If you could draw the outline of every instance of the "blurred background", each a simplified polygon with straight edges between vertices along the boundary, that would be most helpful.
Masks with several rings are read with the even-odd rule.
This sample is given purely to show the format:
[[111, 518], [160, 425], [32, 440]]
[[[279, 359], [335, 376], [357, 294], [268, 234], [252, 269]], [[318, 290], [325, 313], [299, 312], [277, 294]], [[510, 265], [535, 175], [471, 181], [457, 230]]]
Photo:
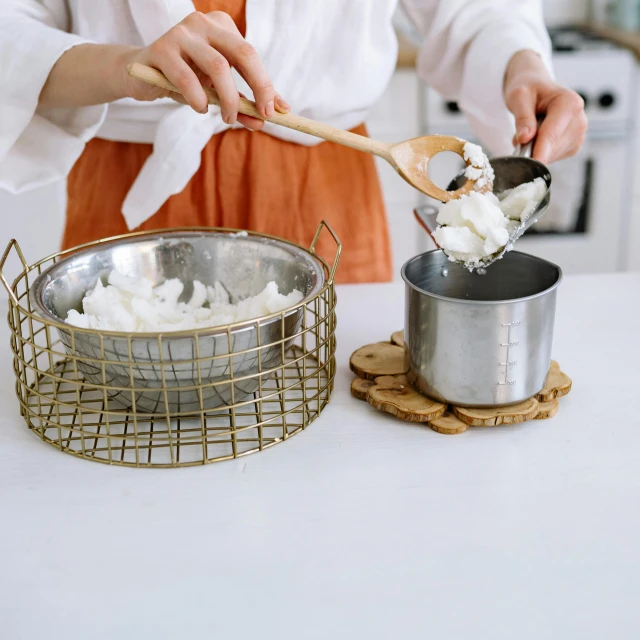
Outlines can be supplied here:
[[[640, 270], [640, 180], [636, 180], [640, 159], [636, 122], [639, 118], [640, 0], [544, 0], [545, 16], [553, 43], [555, 68], [558, 81], [578, 91], [585, 100], [590, 126], [586, 145], [580, 155], [552, 166], [553, 186], [552, 204], [542, 221], [519, 242], [519, 249], [557, 262], [568, 273], [611, 272], [619, 270]], [[415, 68], [416, 40], [409, 22], [399, 12], [396, 22], [401, 45], [396, 73], [385, 95], [372, 111], [367, 123], [372, 137], [387, 141], [395, 141], [431, 133], [450, 134], [473, 140], [465, 118], [454, 102], [448, 102], [418, 80]], [[0, 213], [5, 221], [0, 242], [2, 250], [10, 238], [17, 237], [30, 264], [59, 249], [65, 205], [65, 185], [61, 183], [40, 190], [15, 196], [0, 190]], [[396, 279], [400, 278], [400, 268], [407, 259], [433, 246], [415, 221], [411, 210], [426, 200], [403, 181], [381, 160], [379, 166], [392, 234]], [[435, 181], [443, 187], [459, 169], [459, 158], [440, 156], [432, 171]]]

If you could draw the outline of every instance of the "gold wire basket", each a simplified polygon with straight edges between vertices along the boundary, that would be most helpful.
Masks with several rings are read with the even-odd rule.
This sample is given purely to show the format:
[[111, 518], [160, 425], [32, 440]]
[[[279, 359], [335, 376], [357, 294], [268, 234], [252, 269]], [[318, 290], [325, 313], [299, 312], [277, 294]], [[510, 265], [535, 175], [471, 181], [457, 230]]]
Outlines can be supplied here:
[[[329, 225], [322, 221], [309, 249], [259, 233], [248, 237], [289, 246], [318, 263], [323, 280], [298, 306], [266, 318], [215, 328], [216, 349], [211, 350], [212, 329], [162, 334], [128, 334], [80, 329], [36, 311], [31, 294], [36, 279], [51, 266], [75, 253], [160, 234], [168, 237], [179, 232], [233, 234], [229, 229], [185, 229], [148, 233], [137, 233], [89, 244], [53, 255], [29, 267], [16, 240], [10, 242], [0, 262], [0, 277], [9, 294], [9, 322], [17, 396], [27, 426], [44, 441], [71, 455], [109, 464], [139, 467], [175, 467], [199, 465], [240, 457], [280, 443], [306, 428], [322, 411], [330, 399], [335, 375], [336, 298], [334, 280], [342, 246]], [[145, 340], [146, 350], [156, 358], [145, 363], [155, 374], [154, 393], [164, 400], [151, 407], [140, 401], [149, 395], [148, 376], [142, 376], [136, 341]], [[337, 247], [332, 267], [316, 251], [323, 229], [329, 232]], [[188, 357], [171, 358], [171, 345], [176, 338], [189, 343]], [[19, 260], [17, 277], [10, 283], [5, 274], [8, 259], [15, 254]], [[181, 407], [168, 399], [176, 394], [176, 387], [196, 401]], [[256, 336], [252, 343], [236, 340], [239, 331]], [[193, 371], [194, 381], [187, 387], [180, 371]], [[78, 347], [90, 340], [94, 350], [90, 351]], [[113, 377], [109, 372], [115, 369], [128, 375]], [[211, 370], [224, 371], [224, 375], [206, 376]], [[212, 405], [206, 398], [224, 398]], [[127, 348], [109, 349], [113, 343]], [[249, 369], [236, 363], [253, 363]]]

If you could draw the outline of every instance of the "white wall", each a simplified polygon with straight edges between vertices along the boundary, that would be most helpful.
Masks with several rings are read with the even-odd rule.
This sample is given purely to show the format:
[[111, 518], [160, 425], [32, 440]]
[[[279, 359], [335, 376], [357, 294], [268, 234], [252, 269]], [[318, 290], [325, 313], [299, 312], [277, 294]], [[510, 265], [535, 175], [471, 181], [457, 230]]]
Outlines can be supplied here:
[[0, 254], [4, 250], [9, 241], [16, 238], [28, 262], [33, 263], [59, 250], [63, 230], [65, 203], [65, 183], [59, 183], [45, 188], [15, 196], [0, 189], [0, 237]]
[[[640, 153], [636, 152], [634, 172], [632, 179], [632, 196], [631, 209], [629, 217], [629, 227], [626, 231], [629, 241], [627, 255], [625, 256], [627, 268], [632, 271], [640, 271]], [[636, 78], [636, 104], [640, 106], [640, 67], [637, 67]], [[635, 138], [635, 148], [640, 150], [640, 127], [636, 125]]]

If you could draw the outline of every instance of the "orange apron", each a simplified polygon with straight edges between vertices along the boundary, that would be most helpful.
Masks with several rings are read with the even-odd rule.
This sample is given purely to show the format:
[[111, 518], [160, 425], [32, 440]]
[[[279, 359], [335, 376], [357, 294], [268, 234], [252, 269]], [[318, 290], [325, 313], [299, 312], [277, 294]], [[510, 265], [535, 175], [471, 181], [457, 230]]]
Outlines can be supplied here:
[[[214, 136], [203, 150], [200, 168], [183, 191], [171, 197], [155, 215], [140, 226], [139, 231], [190, 226], [205, 226], [244, 229], [275, 235], [308, 247], [321, 220], [325, 219], [332, 225], [343, 244], [342, 258], [336, 279], [339, 283], [380, 282], [391, 280], [392, 259], [382, 194], [373, 156], [327, 142], [312, 148], [280, 140], [266, 134], [244, 130], [230, 130]], [[69, 175], [67, 213], [63, 244], [64, 248], [128, 232], [121, 208], [127, 193], [152, 150], [152, 145], [109, 141], [97, 138], [90, 141]], [[231, 15], [241, 31], [245, 33], [245, 0], [195, 0], [196, 9], [205, 12], [221, 9]], [[321, 255], [331, 259], [335, 251], [329, 238], [323, 236], [318, 248]], [[361, 124], [354, 132], [366, 135], [365, 127]]]

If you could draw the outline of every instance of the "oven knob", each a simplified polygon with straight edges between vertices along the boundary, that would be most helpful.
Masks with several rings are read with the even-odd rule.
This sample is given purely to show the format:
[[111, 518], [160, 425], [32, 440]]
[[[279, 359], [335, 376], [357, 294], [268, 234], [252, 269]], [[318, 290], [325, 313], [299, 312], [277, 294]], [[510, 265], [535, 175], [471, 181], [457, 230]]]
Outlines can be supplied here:
[[601, 107], [604, 108], [611, 108], [615, 103], [615, 96], [612, 94], [607, 92], [600, 95], [598, 100]]
[[583, 92], [577, 91], [578, 95], [583, 99], [584, 105], [585, 110], [588, 106], [589, 101], [587, 97]]
[[457, 102], [453, 101], [447, 101], [445, 105], [446, 108], [449, 113], [460, 113], [460, 109]]

